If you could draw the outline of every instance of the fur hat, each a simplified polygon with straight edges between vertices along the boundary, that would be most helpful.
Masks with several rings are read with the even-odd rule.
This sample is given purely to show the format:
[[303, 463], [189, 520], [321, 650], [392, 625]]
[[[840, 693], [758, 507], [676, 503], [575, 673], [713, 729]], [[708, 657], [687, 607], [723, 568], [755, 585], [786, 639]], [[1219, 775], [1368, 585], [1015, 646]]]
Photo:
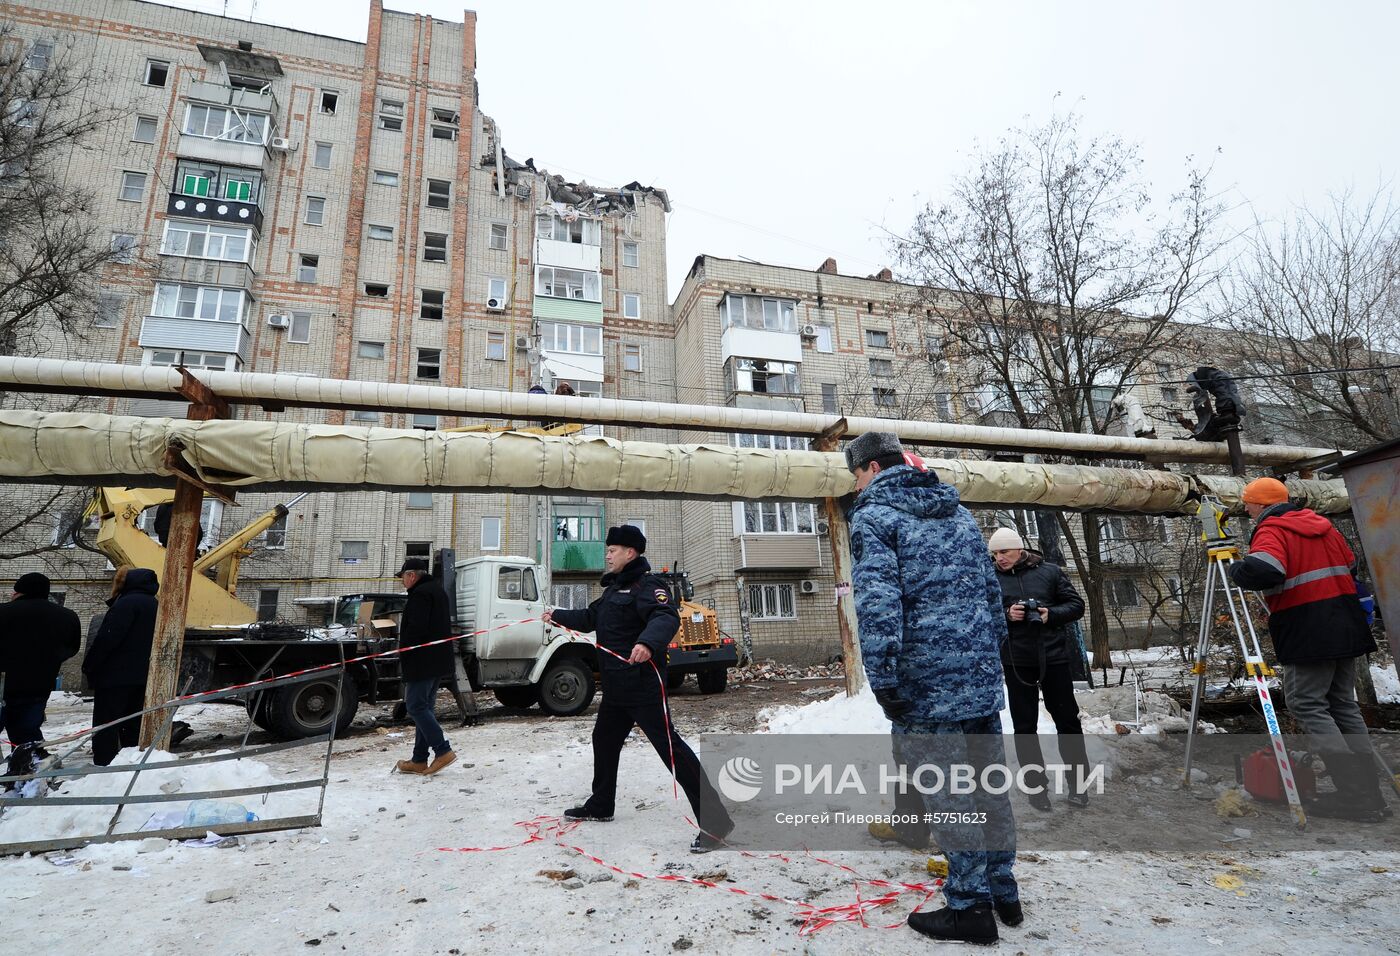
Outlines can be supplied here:
[[429, 564], [427, 560], [422, 558], [407, 558], [395, 576], [401, 576], [406, 572], [412, 571], [417, 572], [425, 576], [429, 574]]
[[29, 597], [49, 597], [51, 581], [45, 574], [37, 572], [30, 572], [21, 576], [16, 580], [13, 590], [22, 595]]
[[857, 469], [867, 467], [872, 461], [889, 456], [903, 455], [904, 449], [897, 435], [885, 432], [867, 432], [855, 438], [846, 445], [844, 452], [847, 469], [854, 473]]
[[632, 525], [623, 525], [610, 528], [607, 533], [605, 544], [633, 548], [640, 554], [644, 553], [646, 548], [646, 538], [640, 529]]
[[1007, 550], [1024, 549], [1024, 541], [1015, 529], [1002, 527], [996, 530], [991, 536], [988, 543], [988, 549], [992, 552]]
[[1263, 477], [1250, 482], [1246, 486], [1241, 496], [1244, 503], [1260, 505], [1270, 505], [1284, 503], [1289, 500], [1288, 490], [1282, 482], [1272, 477]]

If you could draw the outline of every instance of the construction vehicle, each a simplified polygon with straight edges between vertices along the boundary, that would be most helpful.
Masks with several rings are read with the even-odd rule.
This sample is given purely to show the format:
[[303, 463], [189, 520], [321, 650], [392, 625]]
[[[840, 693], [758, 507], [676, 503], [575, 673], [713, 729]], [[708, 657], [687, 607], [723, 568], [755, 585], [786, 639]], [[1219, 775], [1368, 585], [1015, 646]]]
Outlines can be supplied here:
[[728, 670], [738, 664], [737, 648], [733, 639], [720, 633], [716, 611], [694, 601], [694, 588], [685, 572], [679, 569], [664, 568], [657, 575], [665, 583], [673, 605], [679, 610], [680, 628], [668, 648], [667, 688], [671, 692], [682, 687], [687, 674], [695, 673], [701, 694], [721, 693], [726, 689]]

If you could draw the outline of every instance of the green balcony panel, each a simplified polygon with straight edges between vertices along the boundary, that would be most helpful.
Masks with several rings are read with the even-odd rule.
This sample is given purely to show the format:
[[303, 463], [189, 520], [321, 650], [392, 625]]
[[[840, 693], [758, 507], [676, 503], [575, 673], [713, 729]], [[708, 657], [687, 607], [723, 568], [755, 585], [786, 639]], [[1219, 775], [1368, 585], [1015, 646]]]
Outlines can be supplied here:
[[533, 301], [533, 316], [538, 319], [565, 322], [581, 322], [602, 323], [603, 319], [602, 303], [551, 297], [537, 295]]
[[554, 540], [552, 544], [552, 568], [556, 571], [601, 571], [604, 567], [604, 555], [605, 545], [603, 541]]

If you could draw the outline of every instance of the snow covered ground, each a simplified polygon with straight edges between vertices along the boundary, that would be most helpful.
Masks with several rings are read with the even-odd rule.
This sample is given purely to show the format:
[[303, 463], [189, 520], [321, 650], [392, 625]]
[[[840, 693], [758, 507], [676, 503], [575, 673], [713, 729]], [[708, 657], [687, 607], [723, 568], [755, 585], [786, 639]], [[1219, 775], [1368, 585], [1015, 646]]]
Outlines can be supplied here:
[[[619, 876], [548, 840], [497, 852], [439, 852], [438, 847], [483, 847], [521, 842], [520, 820], [558, 812], [585, 794], [591, 771], [590, 718], [555, 719], [497, 711], [480, 728], [448, 728], [462, 760], [434, 779], [389, 774], [393, 761], [406, 755], [406, 738], [366, 729], [337, 743], [322, 828], [241, 838], [234, 847], [120, 844], [43, 857], [0, 859], [0, 907], [10, 934], [26, 951], [118, 954], [339, 952], [387, 954], [580, 952], [669, 953], [692, 948], [700, 953], [926, 953], [931, 944], [906, 928], [874, 928], [904, 921], [910, 901], [870, 917], [871, 929], [848, 923], [800, 937], [792, 906], [702, 887]], [[1028, 917], [1022, 927], [1001, 930], [1007, 951], [1046, 953], [1333, 953], [1392, 952], [1400, 935], [1400, 851], [1340, 854], [1304, 834], [1295, 853], [1251, 856], [1241, 845], [1188, 856], [1102, 851], [1022, 855], [1017, 867]], [[668, 775], [644, 740], [634, 737], [622, 754], [618, 818], [610, 824], [585, 824], [568, 837], [592, 854], [637, 873], [699, 876], [736, 887], [827, 905], [855, 901], [850, 876], [802, 857], [786, 863], [722, 853], [694, 857], [685, 850], [692, 833], [672, 799]], [[797, 711], [777, 703], [762, 718], [775, 731], [860, 732], [878, 727], [873, 701], [831, 698]], [[753, 700], [779, 697], [777, 690], [745, 695], [742, 689], [725, 697], [748, 710], [720, 721], [706, 698], [680, 696], [674, 703], [677, 725], [687, 737], [737, 726], [758, 729]], [[922, 853], [872, 850], [833, 855], [866, 876], [927, 881]], [[247, 773], [285, 779], [308, 770], [310, 749], [271, 755]], [[205, 731], [237, 731], [232, 710], [211, 707], [194, 722]], [[55, 704], [49, 728], [80, 725], [85, 714], [71, 701]], [[553, 880], [539, 871], [571, 869], [575, 879]]]

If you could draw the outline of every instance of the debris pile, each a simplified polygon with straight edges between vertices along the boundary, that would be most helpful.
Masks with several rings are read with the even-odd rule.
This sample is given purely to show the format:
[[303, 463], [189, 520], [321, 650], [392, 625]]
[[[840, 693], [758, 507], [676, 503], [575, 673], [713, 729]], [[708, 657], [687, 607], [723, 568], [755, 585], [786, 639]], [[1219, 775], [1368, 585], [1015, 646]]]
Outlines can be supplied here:
[[825, 664], [806, 666], [799, 666], [781, 663], [770, 659], [753, 661], [733, 670], [731, 678], [735, 683], [786, 680], [817, 679], [843, 679], [845, 674], [843, 662], [839, 659]]

